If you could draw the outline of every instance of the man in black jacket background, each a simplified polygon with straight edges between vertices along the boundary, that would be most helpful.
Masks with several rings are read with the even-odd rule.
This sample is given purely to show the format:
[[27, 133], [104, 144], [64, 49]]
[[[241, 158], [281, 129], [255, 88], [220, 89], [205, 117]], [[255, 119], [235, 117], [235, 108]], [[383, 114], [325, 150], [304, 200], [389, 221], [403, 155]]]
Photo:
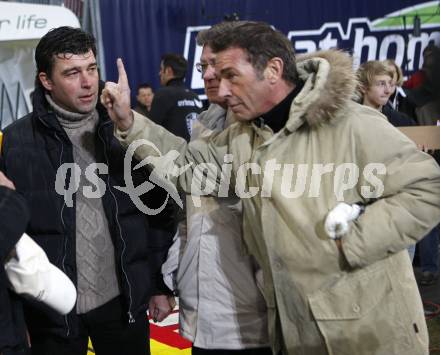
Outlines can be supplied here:
[[158, 124], [162, 126], [172, 133], [189, 141], [191, 133], [192, 124], [203, 110], [203, 103], [194, 92], [185, 87], [184, 80], [187, 68], [187, 61], [183, 56], [171, 53], [162, 55], [159, 74], [162, 87], [155, 93], [150, 112], [148, 117]]
[[35, 53], [37, 68], [36, 87], [33, 98], [33, 112], [5, 129], [3, 147], [3, 160], [5, 172], [15, 183], [17, 190], [25, 196], [30, 209], [30, 221], [26, 232], [44, 249], [50, 261], [64, 271], [77, 287], [78, 298], [75, 309], [65, 317], [36, 304], [25, 306], [25, 315], [31, 339], [33, 354], [86, 354], [89, 336], [97, 354], [149, 354], [147, 307], [159, 321], [172, 310], [174, 300], [167, 294], [167, 290], [160, 277], [160, 269], [174, 234], [174, 207], [167, 202], [167, 192], [156, 187], [143, 196], [143, 203], [160, 213], [152, 217], [141, 213], [128, 194], [117, 187], [124, 187], [128, 173], [136, 186], [148, 179], [143, 169], [124, 171], [125, 152], [113, 136], [113, 125], [98, 100], [100, 90], [94, 37], [79, 29], [61, 27], [50, 31], [40, 40]]
[[23, 234], [29, 219], [29, 213], [24, 198], [14, 191], [14, 185], [0, 171], [0, 219], [1, 223], [0, 234], [0, 333], [0, 354], [5, 355], [9, 355], [28, 354], [28, 347], [26, 335], [26, 329], [20, 297], [9, 289], [7, 277], [4, 266], [16, 244]]

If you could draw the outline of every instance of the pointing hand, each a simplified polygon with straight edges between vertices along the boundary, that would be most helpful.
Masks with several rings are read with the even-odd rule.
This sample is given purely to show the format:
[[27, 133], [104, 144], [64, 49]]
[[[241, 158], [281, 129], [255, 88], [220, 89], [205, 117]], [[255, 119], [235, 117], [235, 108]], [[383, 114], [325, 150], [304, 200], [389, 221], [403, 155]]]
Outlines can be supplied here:
[[101, 103], [107, 108], [108, 114], [119, 130], [124, 131], [128, 130], [133, 125], [133, 116], [130, 105], [130, 90], [127, 76], [122, 59], [118, 58], [117, 61], [118, 75], [119, 73], [118, 83], [110, 82], [106, 82], [105, 87], [101, 95]]

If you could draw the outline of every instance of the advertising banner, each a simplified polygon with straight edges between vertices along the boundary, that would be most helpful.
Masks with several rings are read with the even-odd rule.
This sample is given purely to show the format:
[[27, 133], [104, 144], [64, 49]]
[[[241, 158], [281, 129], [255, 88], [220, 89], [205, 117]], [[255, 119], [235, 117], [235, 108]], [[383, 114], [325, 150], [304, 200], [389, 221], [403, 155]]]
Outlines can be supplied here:
[[34, 51], [39, 39], [51, 29], [63, 25], [75, 27], [79, 27], [79, 22], [77, 18], [69, 9], [58, 6], [40, 5], [6, 2], [0, 1], [0, 130], [16, 120], [31, 111], [31, 102], [30, 95], [34, 88], [35, 72]]
[[255, 0], [234, 0], [215, 1], [193, 0], [133, 0], [127, 1], [109, 0], [101, 3], [101, 8], [107, 75], [110, 80], [114, 80], [117, 76], [115, 61], [117, 57], [122, 57], [127, 69], [131, 85], [134, 90], [137, 84], [147, 82], [157, 88], [159, 84], [158, 74], [161, 55], [168, 52], [182, 53], [190, 63], [186, 82], [192, 89], [202, 94], [203, 81], [194, 66], [200, 57], [201, 49], [196, 46], [195, 37], [199, 31], [226, 19], [233, 19], [266, 21], [284, 33], [292, 42], [295, 50], [299, 53], [331, 48], [339, 48], [353, 53], [356, 65], [367, 60], [393, 58], [408, 76], [422, 66], [422, 51], [431, 41], [440, 45], [440, 1], [392, 0], [385, 1], [375, 0], [361, 0], [357, 1], [343, 0], [336, 1], [310, 0], [306, 2], [295, 2], [287, 0], [275, 0], [269, 3]]

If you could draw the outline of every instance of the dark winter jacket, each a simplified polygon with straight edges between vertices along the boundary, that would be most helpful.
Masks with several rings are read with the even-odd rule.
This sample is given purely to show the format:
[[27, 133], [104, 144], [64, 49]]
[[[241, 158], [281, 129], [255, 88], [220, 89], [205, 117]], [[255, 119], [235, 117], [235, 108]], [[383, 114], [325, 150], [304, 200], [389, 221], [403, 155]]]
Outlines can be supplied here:
[[24, 198], [12, 190], [0, 185], [0, 281], [0, 353], [7, 354], [23, 354], [27, 347], [26, 330], [22, 306], [20, 297], [8, 289], [8, 282], [5, 270], [3, 266], [9, 254], [25, 231], [29, 218], [29, 213]]
[[416, 122], [408, 116], [405, 114], [394, 109], [387, 103], [382, 109], [382, 113], [386, 116], [388, 120], [392, 125], [396, 127], [409, 126], [415, 126]]
[[[75, 284], [77, 283], [76, 256], [75, 194], [73, 198], [73, 207], [68, 207], [63, 196], [56, 192], [55, 186], [56, 176], [60, 166], [65, 163], [73, 163], [73, 147], [67, 135], [53, 112], [49, 110], [42, 89], [37, 89], [34, 94], [34, 111], [6, 128], [4, 132], [3, 149], [4, 168], [6, 173], [14, 182], [18, 191], [23, 194], [29, 205], [31, 217], [27, 232], [46, 252], [50, 261], [64, 271]], [[127, 194], [114, 187], [126, 185], [124, 178], [124, 161], [125, 151], [113, 135], [113, 125], [104, 107], [98, 103], [99, 121], [95, 136], [96, 162], [107, 164], [108, 174], [98, 176], [105, 182], [106, 188], [102, 199], [115, 251], [116, 271], [122, 296], [127, 310], [127, 322], [146, 310], [150, 296], [154, 293], [161, 293], [166, 289], [159, 275], [161, 265], [165, 258], [175, 230], [174, 207], [168, 203], [163, 212], [155, 216], [147, 216], [138, 209]], [[40, 305], [25, 308], [26, 321], [31, 332], [35, 334], [42, 332], [56, 334], [62, 336], [76, 335], [78, 322], [75, 310], [65, 318]], [[161, 206], [168, 197], [164, 190], [156, 187], [143, 195], [143, 202], [150, 208]], [[130, 171], [135, 186], [147, 180], [149, 174], [140, 169]], [[69, 186], [71, 174], [67, 174], [63, 186]], [[96, 191], [96, 186], [90, 182], [92, 189]]]
[[162, 126], [170, 132], [189, 141], [191, 133], [192, 124], [197, 117], [203, 110], [203, 104], [196, 94], [185, 87], [183, 81], [176, 79], [172, 79], [167, 84], [167, 86], [160, 88], [155, 94], [148, 117], [158, 124]]

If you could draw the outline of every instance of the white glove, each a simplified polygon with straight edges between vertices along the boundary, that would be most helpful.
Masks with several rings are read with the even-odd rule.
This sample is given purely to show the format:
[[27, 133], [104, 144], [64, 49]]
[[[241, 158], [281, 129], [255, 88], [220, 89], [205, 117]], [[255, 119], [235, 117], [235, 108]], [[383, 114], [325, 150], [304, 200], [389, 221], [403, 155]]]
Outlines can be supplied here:
[[340, 203], [328, 213], [326, 218], [324, 226], [326, 232], [331, 239], [337, 239], [343, 236], [348, 233], [349, 229], [349, 222], [355, 220], [360, 214], [362, 210], [360, 206], [355, 204], [351, 205], [344, 203]]
[[41, 247], [30, 238], [27, 234], [23, 234], [15, 246], [16, 256], [11, 258], [4, 266], [13, 291], [19, 294], [35, 299], [44, 303], [63, 315], [69, 313], [75, 305], [77, 295], [75, 287], [69, 278], [59, 269], [48, 261], [47, 256]]

